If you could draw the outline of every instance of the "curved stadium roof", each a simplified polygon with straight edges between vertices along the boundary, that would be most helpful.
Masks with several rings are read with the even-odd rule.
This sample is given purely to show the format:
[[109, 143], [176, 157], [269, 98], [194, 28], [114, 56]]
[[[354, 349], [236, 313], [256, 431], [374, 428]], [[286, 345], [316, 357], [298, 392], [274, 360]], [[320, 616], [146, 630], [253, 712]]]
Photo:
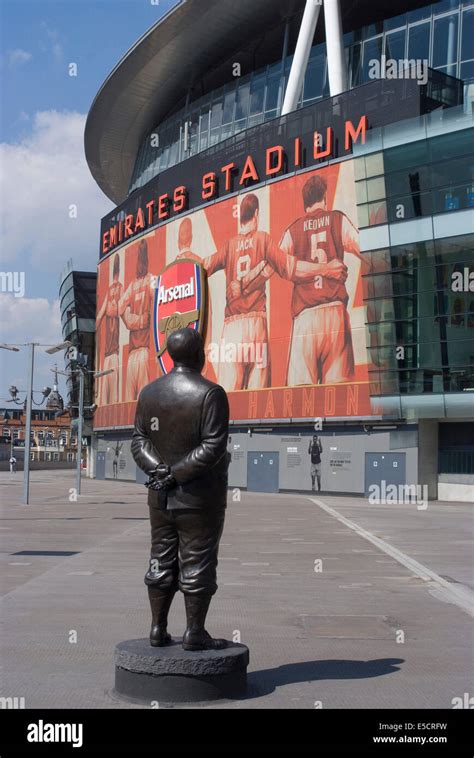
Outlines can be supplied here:
[[[147, 132], [156, 125], [185, 97], [191, 86], [231, 56], [239, 54], [249, 40], [256, 40], [271, 28], [279, 26], [284, 18], [290, 18], [303, 11], [305, 0], [182, 0], [139, 39], [116, 66], [101, 87], [91, 106], [85, 128], [85, 154], [91, 172], [98, 185], [114, 203], [119, 204], [127, 197], [133, 169], [140, 145]], [[429, 3], [431, 0], [391, 0], [389, 13], [383, 2], [374, 7], [373, 0], [341, 0], [344, 27], [351, 29], [361, 26], [369, 17], [371, 21]]]
[[86, 158], [93, 177], [107, 196], [117, 204], [125, 200], [140, 143], [148, 130], [162, 119], [187, 91], [188, 86], [234, 50], [238, 52], [242, 39], [256, 36], [273, 22], [278, 24], [281, 14], [301, 6], [301, 0], [259, 0], [184, 0], [144, 34], [115, 67], [100, 89], [90, 109], [85, 127], [85, 148]]

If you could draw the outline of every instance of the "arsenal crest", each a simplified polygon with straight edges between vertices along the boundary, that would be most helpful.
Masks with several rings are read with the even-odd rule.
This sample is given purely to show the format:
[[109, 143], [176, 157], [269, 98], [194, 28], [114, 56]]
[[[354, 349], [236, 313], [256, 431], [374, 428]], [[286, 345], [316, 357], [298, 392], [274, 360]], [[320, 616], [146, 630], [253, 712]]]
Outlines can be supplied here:
[[155, 295], [154, 308], [154, 337], [158, 360], [165, 375], [173, 368], [173, 363], [166, 350], [168, 336], [174, 331], [181, 328], [188, 327], [196, 330], [203, 334], [205, 323], [205, 273], [201, 265], [193, 260], [183, 258], [168, 265], [158, 277]]

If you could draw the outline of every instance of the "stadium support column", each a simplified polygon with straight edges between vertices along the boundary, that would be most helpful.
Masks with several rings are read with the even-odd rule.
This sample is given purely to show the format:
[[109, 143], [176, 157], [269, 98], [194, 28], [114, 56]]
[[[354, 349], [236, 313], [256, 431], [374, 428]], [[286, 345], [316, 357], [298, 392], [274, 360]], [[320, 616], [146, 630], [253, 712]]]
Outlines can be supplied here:
[[347, 90], [347, 80], [343, 41], [341, 11], [340, 6], [340, 0], [324, 0], [324, 11], [325, 31], [327, 51], [328, 73], [330, 92], [331, 97], [335, 96]]
[[281, 114], [282, 116], [294, 111], [297, 107], [302, 88], [317, 23], [319, 15], [321, 4], [318, 0], [306, 0], [306, 4], [301, 24], [285, 95]]

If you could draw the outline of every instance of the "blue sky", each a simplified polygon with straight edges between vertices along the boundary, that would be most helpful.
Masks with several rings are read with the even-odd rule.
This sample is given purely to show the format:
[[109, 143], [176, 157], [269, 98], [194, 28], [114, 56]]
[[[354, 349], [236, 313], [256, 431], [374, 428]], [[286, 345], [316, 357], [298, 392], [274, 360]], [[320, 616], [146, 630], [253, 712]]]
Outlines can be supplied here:
[[[10, 343], [33, 341], [51, 343], [61, 341], [58, 301], [58, 283], [60, 272], [68, 259], [73, 258], [75, 269], [94, 270], [98, 256], [100, 219], [112, 206], [90, 176], [83, 152], [83, 132], [86, 115], [101, 84], [119, 60], [141, 35], [175, 4], [176, 0], [24, 0], [0, 0], [2, 54], [0, 60], [1, 87], [0, 146], [2, 189], [0, 216], [1, 271], [24, 275], [24, 293], [0, 292], [0, 341]], [[26, 352], [13, 353], [0, 349], [0, 406], [4, 406], [8, 387], [12, 383], [23, 389], [26, 372]], [[35, 375], [35, 389], [50, 383], [53, 360], [39, 347]], [[77, 77], [68, 75], [71, 62], [77, 65]], [[71, 218], [69, 209], [73, 205], [77, 210], [77, 218]]]

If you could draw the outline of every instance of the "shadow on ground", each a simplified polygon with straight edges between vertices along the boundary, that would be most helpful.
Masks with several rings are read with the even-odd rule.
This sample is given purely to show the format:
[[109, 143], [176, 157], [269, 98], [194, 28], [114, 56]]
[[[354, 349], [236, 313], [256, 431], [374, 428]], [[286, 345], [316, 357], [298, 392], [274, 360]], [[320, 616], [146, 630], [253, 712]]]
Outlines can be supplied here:
[[404, 659], [396, 658], [384, 658], [367, 661], [349, 660], [338, 659], [319, 661], [311, 661], [288, 664], [274, 668], [255, 671], [248, 674], [248, 690], [246, 694], [238, 699], [245, 700], [263, 696], [272, 693], [276, 688], [289, 684], [326, 680], [351, 679], [363, 679], [384, 676], [400, 670], [400, 664], [404, 663]]

